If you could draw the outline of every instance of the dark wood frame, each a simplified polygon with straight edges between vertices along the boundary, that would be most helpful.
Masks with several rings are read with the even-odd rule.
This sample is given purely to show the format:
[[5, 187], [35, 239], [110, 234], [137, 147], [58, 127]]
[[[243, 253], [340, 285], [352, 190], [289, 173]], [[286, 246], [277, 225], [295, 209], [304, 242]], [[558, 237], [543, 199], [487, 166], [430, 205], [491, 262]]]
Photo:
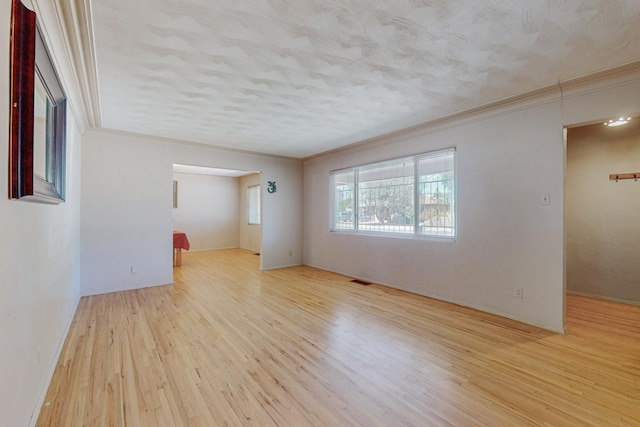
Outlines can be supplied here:
[[[36, 14], [24, 6], [20, 0], [12, 0], [11, 39], [11, 91], [9, 157], [9, 198], [41, 203], [56, 204], [63, 202], [65, 193], [66, 125], [66, 98], [37, 23]], [[47, 125], [46, 158], [46, 178], [34, 175], [33, 161], [34, 147], [34, 88], [35, 78], [39, 78], [47, 92], [52, 104]]]

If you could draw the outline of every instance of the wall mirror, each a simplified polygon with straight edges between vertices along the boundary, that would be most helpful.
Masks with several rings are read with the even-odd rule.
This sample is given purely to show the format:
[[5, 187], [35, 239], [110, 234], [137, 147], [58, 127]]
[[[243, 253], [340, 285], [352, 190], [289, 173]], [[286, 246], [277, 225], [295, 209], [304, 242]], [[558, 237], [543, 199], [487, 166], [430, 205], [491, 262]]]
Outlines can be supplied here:
[[11, 51], [10, 55], [11, 73], [10, 133], [9, 148], [9, 198], [33, 202], [56, 204], [64, 202], [65, 193], [66, 98], [36, 19], [36, 14], [23, 5], [21, 0], [12, 0], [11, 39]]

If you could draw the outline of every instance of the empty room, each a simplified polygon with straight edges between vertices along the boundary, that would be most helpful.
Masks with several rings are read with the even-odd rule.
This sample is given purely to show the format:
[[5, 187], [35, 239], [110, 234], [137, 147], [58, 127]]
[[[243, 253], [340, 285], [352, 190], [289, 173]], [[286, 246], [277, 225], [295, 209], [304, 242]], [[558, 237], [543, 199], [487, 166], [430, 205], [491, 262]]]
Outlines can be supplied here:
[[10, 0], [0, 5], [0, 53], [6, 66], [0, 68], [0, 132], [7, 142], [0, 152], [0, 181], [8, 196], [0, 200], [0, 425], [15, 426], [640, 426], [640, 278], [637, 264], [640, 186], [640, 4], [635, 0], [314, 1]]

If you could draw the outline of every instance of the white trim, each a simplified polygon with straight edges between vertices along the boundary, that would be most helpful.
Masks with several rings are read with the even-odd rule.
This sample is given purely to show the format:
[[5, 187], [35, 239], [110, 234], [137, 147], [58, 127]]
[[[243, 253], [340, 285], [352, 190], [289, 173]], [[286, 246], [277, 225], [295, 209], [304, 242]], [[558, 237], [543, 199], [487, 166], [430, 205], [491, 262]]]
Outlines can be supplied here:
[[94, 40], [91, 7], [90, 0], [55, 0], [54, 5], [57, 19], [61, 28], [67, 55], [71, 62], [76, 85], [79, 89], [80, 96], [86, 119], [87, 125], [92, 128], [101, 127], [101, 122], [97, 67]]
[[565, 327], [559, 329], [554, 327], [529, 320], [506, 313], [490, 309], [477, 305], [464, 303], [457, 300], [432, 294], [418, 292], [414, 290], [405, 289], [398, 286], [360, 276], [357, 276], [339, 271], [334, 270], [330, 270], [310, 264], [305, 263], [304, 265], [322, 270], [327, 271], [345, 276], [348, 278], [353, 278], [369, 282], [373, 285], [378, 285], [421, 296], [428, 298], [453, 304], [471, 309], [505, 318], [539, 328], [556, 333], [562, 334], [566, 333]]
[[[209, 149], [221, 152], [230, 153], [235, 153], [248, 156], [253, 156], [256, 158], [268, 158], [299, 161], [302, 165], [302, 159], [298, 158], [254, 151], [244, 150], [226, 146], [178, 139], [155, 135], [143, 134], [135, 132], [118, 130], [110, 128], [101, 127], [90, 130], [100, 134], [104, 134], [122, 137], [128, 137], [133, 138], [147, 142], [152, 141], [155, 143], [160, 143], [177, 144], [201, 148]], [[207, 166], [203, 164], [198, 166]]]
[[55, 67], [69, 101], [68, 104], [82, 134], [88, 128], [101, 127], [98, 90], [97, 71], [94, 49], [93, 31], [91, 19], [90, 0], [56, 0], [44, 2], [38, 2], [30, 0], [22, 0], [28, 2], [36, 13], [43, 36], [48, 47]]
[[[395, 143], [433, 132], [487, 119], [493, 117], [559, 101], [565, 100], [588, 93], [603, 91], [614, 87], [623, 86], [640, 78], [640, 61], [630, 63], [581, 77], [558, 82], [558, 83], [493, 102], [429, 121], [407, 128], [370, 138], [303, 158], [304, 161], [360, 151], [365, 144], [369, 148]], [[563, 125], [576, 125], [579, 123], [568, 123], [563, 119]]]
[[291, 264], [286, 264], [273, 266], [266, 268], [262, 268], [262, 265], [260, 268], [261, 271], [266, 271], [294, 267], [303, 266], [306, 264], [302, 263], [293, 263]]
[[[191, 249], [187, 252], [190, 253], [203, 252], [215, 250], [221, 250], [240, 249], [245, 249], [238, 246], [230, 246], [228, 247], [219, 247], [213, 248], [195, 249]], [[250, 251], [252, 250], [248, 249], [246, 249]], [[185, 254], [183, 253], [183, 255], [187, 255]]]
[[29, 427], [35, 427], [44, 404], [46, 396], [62, 353], [69, 331], [75, 317], [81, 297], [76, 295], [76, 300], [73, 308], [70, 312], [70, 316], [67, 320], [67, 324], [58, 346], [57, 350], [52, 360], [52, 364], [49, 368], [47, 376], [44, 384], [36, 401], [36, 405], [33, 410], [29, 423]]
[[157, 281], [153, 282], [139, 285], [127, 285], [106, 289], [101, 290], [95, 293], [86, 293], [82, 292], [82, 297], [99, 295], [119, 292], [130, 291], [149, 288], [153, 287], [166, 286], [173, 286], [174, 282]]
[[585, 297], [597, 299], [611, 302], [624, 304], [636, 306], [640, 306], [640, 301], [637, 301], [605, 296], [597, 295], [583, 292], [573, 291], [567, 291], [567, 294]]

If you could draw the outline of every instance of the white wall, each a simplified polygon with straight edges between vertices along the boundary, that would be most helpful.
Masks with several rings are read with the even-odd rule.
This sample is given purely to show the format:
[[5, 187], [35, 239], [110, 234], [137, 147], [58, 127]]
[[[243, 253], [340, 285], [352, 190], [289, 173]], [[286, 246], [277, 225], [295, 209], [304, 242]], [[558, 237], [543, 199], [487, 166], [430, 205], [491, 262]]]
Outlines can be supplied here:
[[[458, 125], [394, 138], [372, 147], [364, 146], [305, 162], [305, 263], [414, 292], [516, 318], [557, 330], [563, 327], [561, 315], [563, 299], [562, 284], [562, 203], [563, 151], [562, 125], [559, 120], [559, 105], [553, 102]], [[334, 233], [329, 232], [329, 171], [336, 169], [406, 155], [431, 151], [456, 146], [457, 176], [457, 241], [426, 240]], [[540, 195], [550, 192], [553, 203], [548, 206], [539, 205]], [[516, 288], [524, 288], [525, 299], [514, 298]]]
[[240, 222], [239, 211], [240, 190], [238, 178], [173, 172], [173, 179], [178, 182], [178, 207], [173, 209], [173, 228], [186, 233], [190, 243], [190, 251], [196, 251], [239, 247], [239, 239], [238, 230]]
[[261, 174], [257, 173], [240, 177], [240, 203], [239, 208], [240, 212], [239, 217], [239, 231], [240, 247], [249, 250], [260, 253], [261, 249], [260, 247], [262, 230], [262, 224], [248, 224], [248, 211], [247, 190], [249, 186], [261, 185], [261, 199], [270, 195], [263, 187], [261, 181]]
[[[82, 166], [84, 172], [82, 186], [82, 294], [87, 295], [172, 283], [172, 163], [243, 170], [262, 170], [266, 180], [278, 181], [278, 193], [263, 197], [264, 219], [262, 269], [301, 264], [302, 258], [302, 166], [301, 161], [186, 144], [173, 141], [101, 131], [87, 131], [83, 136]], [[137, 274], [131, 274], [131, 265], [138, 269]]]
[[[462, 118], [377, 139], [367, 143], [307, 160], [304, 165], [305, 194], [304, 199], [304, 263], [311, 265], [491, 312], [557, 331], [564, 329], [564, 270], [563, 223], [564, 150], [563, 126], [615, 115], [613, 108], [640, 112], [640, 73], [636, 71], [613, 76], [610, 80], [568, 87], [563, 98], [559, 91]], [[456, 241], [419, 240], [329, 232], [330, 204], [329, 172], [336, 169], [448, 147], [457, 147], [457, 202], [458, 237]], [[541, 205], [540, 200], [545, 192], [551, 195], [551, 205]], [[516, 288], [524, 288], [524, 298], [514, 298]]]
[[0, 131], [3, 143], [0, 152], [0, 188], [3, 193], [0, 201], [0, 423], [4, 426], [26, 426], [35, 423], [62, 345], [79, 299], [80, 213], [80, 133], [74, 119], [73, 110], [69, 111], [67, 129], [67, 201], [59, 205], [46, 205], [7, 200], [8, 153], [9, 93], [9, 39], [10, 1], [0, 3], [0, 55], [3, 65], [0, 69]]
[[640, 264], [638, 260], [638, 243], [640, 239], [640, 183], [633, 180], [610, 181], [608, 175], [618, 173], [640, 172], [640, 120], [635, 119], [625, 126], [611, 128], [605, 127], [601, 123], [569, 129], [567, 143], [566, 210], [567, 285], [569, 291], [616, 300], [640, 302]]

